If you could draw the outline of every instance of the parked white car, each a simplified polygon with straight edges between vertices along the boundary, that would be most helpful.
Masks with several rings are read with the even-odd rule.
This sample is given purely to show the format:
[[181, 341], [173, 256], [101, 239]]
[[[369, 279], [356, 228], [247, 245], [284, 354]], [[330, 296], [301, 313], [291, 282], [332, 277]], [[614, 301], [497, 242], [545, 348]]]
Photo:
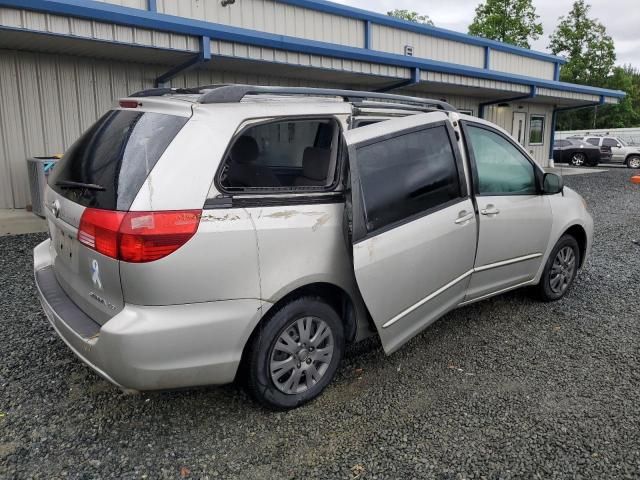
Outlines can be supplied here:
[[241, 376], [256, 399], [272, 408], [294, 408], [316, 397], [332, 380], [348, 344], [376, 334], [389, 355], [451, 309], [520, 287], [535, 286], [543, 300], [557, 300], [566, 294], [591, 249], [593, 222], [580, 195], [563, 186], [561, 177], [543, 171], [505, 131], [486, 121], [457, 113], [453, 107], [440, 101], [362, 92], [271, 87], [211, 86], [184, 90], [154, 89], [120, 100], [119, 107], [108, 112], [67, 151], [50, 178], [45, 197], [50, 237], [34, 249], [35, 277], [40, 299], [51, 324], [70, 348], [99, 374], [125, 390], [150, 390], [228, 383]]

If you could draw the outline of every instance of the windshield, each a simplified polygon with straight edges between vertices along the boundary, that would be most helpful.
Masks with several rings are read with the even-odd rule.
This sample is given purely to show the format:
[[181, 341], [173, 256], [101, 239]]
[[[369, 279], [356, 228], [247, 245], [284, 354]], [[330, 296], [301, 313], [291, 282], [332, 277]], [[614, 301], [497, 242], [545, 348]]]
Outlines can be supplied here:
[[139, 111], [121, 110], [114, 110], [108, 112], [99, 120], [66, 152], [49, 179], [49, 185], [62, 196], [85, 206], [103, 209], [125, 211], [129, 209], [140, 188], [164, 151], [187, 121], [186, 117]]

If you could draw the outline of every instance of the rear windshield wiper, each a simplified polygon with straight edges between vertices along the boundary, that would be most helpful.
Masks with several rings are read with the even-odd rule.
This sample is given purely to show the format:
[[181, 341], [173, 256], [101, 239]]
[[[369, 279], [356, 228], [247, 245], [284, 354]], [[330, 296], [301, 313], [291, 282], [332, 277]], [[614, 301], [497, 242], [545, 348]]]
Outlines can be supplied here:
[[77, 182], [65, 180], [56, 182], [56, 185], [64, 189], [84, 189], [101, 191], [105, 191], [107, 189], [100, 185], [88, 183]]

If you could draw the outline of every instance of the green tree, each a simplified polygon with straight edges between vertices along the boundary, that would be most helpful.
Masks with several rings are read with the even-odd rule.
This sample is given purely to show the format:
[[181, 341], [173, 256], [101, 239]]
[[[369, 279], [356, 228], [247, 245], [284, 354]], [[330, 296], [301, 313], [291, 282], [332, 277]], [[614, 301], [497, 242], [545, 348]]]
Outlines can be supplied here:
[[474, 21], [469, 25], [469, 34], [483, 37], [508, 43], [525, 48], [530, 48], [530, 41], [538, 39], [543, 34], [543, 29], [531, 0], [487, 0], [476, 8]]
[[403, 9], [395, 9], [386, 13], [388, 15], [397, 18], [413, 22], [418, 23], [429, 25], [433, 25], [432, 20], [426, 15], [422, 15], [416, 12]]
[[586, 4], [584, 0], [576, 0], [568, 15], [560, 17], [558, 26], [551, 36], [549, 47], [554, 55], [563, 55], [568, 59], [568, 63], [563, 66], [561, 72], [561, 79], [574, 83], [588, 84], [598, 86], [604, 86], [613, 68], [616, 58], [613, 39], [607, 34], [604, 25], [597, 20], [589, 17], [590, 5]]

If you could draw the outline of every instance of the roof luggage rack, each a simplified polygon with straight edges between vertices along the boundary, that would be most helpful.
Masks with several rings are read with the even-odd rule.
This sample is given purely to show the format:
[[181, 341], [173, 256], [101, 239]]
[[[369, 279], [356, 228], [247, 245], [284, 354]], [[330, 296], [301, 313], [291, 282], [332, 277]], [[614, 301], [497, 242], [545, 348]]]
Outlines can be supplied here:
[[239, 103], [246, 97], [252, 95], [314, 96], [341, 97], [344, 101], [370, 107], [384, 108], [390, 102], [397, 108], [413, 108], [417, 110], [430, 109], [437, 109], [450, 112], [458, 112], [455, 108], [446, 102], [439, 100], [383, 93], [338, 89], [298, 87], [262, 86], [242, 85], [209, 85], [191, 88], [157, 88], [145, 90], [134, 93], [130, 97], [147, 97], [177, 94], [199, 94], [198, 103], [204, 104], [227, 103]]

